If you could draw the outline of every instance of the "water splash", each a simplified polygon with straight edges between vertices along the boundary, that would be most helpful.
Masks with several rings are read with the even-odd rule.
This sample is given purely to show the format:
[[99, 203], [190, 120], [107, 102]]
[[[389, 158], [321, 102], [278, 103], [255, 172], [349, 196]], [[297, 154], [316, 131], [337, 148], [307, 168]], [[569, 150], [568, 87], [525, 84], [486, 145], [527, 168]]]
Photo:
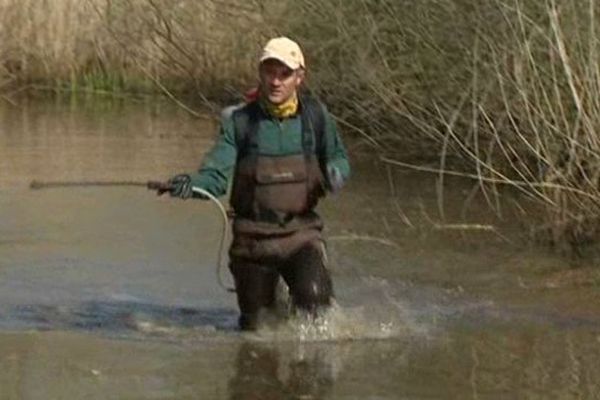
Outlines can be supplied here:
[[261, 328], [254, 335], [256, 339], [263, 340], [312, 342], [400, 338], [414, 333], [413, 324], [410, 320], [404, 318], [396, 313], [389, 313], [383, 318], [381, 312], [375, 313], [369, 312], [363, 307], [347, 308], [335, 303], [330, 308], [320, 311], [316, 316], [303, 312], [297, 312], [282, 321], [279, 316], [275, 316], [271, 314], [263, 314], [261, 320]]

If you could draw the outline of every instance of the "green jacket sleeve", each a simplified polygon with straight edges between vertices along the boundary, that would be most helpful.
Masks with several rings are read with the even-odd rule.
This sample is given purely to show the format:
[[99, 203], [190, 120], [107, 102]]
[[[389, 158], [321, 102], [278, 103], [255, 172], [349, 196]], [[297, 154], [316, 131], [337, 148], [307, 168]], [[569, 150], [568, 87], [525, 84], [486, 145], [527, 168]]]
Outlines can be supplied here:
[[340, 135], [339, 135], [335, 121], [330, 113], [329, 113], [325, 107], [324, 113], [325, 117], [325, 142], [326, 162], [326, 166], [328, 170], [333, 167], [337, 169], [344, 181], [348, 179], [350, 175], [350, 167], [346, 149]]
[[193, 186], [203, 189], [215, 196], [222, 196], [226, 194], [230, 180], [233, 174], [237, 157], [237, 151], [233, 121], [231, 117], [222, 119], [218, 137], [214, 145], [205, 156], [201, 165], [198, 171], [191, 175]]

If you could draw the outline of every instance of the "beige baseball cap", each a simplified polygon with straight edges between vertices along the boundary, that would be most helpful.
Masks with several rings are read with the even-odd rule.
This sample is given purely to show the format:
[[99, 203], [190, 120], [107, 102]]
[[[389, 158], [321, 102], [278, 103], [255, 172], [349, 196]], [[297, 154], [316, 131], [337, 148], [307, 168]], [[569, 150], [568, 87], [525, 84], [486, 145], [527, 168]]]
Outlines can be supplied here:
[[303, 54], [299, 45], [292, 40], [286, 37], [280, 37], [269, 40], [263, 49], [260, 58], [261, 63], [268, 59], [275, 59], [280, 61], [292, 69], [305, 68], [305, 62]]

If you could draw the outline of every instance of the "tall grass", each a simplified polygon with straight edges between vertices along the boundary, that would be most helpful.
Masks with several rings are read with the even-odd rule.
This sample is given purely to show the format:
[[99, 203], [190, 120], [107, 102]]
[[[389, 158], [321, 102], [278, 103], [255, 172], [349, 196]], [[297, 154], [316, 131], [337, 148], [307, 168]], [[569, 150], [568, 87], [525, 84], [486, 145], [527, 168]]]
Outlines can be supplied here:
[[234, 87], [248, 80], [253, 70], [248, 53], [255, 54], [262, 39], [257, 33], [256, 27], [261, 25], [261, 17], [255, 4], [234, 0], [206, 1], [183, 0], [0, 0], [0, 85], [23, 83], [67, 88], [71, 90], [121, 90], [146, 91], [167, 90], [204, 94], [223, 90], [223, 85]]
[[495, 208], [499, 186], [513, 186], [542, 207], [545, 215], [542, 230], [553, 243], [566, 243], [574, 247], [598, 238], [600, 223], [600, 138], [600, 79], [598, 22], [599, 6], [596, 0], [495, 0], [475, 2], [471, 0], [297, 0], [293, 1], [183, 0], [0, 0], [0, 90], [31, 84], [82, 90], [129, 90], [192, 93], [203, 99], [226, 96], [255, 83], [255, 58], [262, 42], [271, 35], [286, 34], [298, 39], [307, 51], [310, 87], [326, 100], [344, 128], [357, 132], [390, 163], [415, 166], [422, 160], [437, 160], [441, 183], [448, 173], [472, 177]]

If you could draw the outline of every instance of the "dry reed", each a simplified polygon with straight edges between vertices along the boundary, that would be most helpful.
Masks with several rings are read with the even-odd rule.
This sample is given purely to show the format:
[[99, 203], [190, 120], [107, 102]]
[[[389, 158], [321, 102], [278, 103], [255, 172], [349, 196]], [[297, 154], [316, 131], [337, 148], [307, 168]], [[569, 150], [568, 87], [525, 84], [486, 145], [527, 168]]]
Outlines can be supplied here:
[[204, 94], [223, 90], [223, 85], [234, 87], [250, 80], [252, 57], [262, 39], [255, 27], [260, 25], [260, 15], [256, 4], [234, 0], [206, 1], [179, 0], [56, 0], [49, 3], [30, 0], [0, 0], [0, 83], [38, 84], [62, 86], [72, 90], [84, 88], [93, 89], [151, 91], [162, 85], [172, 91]]
[[[479, 182], [480, 189], [493, 207], [498, 207], [499, 186], [512, 186], [543, 209], [542, 224], [536, 227], [537, 237], [545, 237], [553, 244], [577, 250], [583, 245], [597, 240], [600, 232], [600, 142], [596, 133], [600, 127], [600, 71], [597, 15], [600, 6], [596, 1], [550, 0], [531, 2], [519, 0], [497, 0], [476, 3], [466, 0], [429, 0], [416, 4], [403, 1], [377, 1], [331, 2], [328, 8], [316, 1], [295, 2], [296, 11], [305, 15], [300, 21], [312, 21], [303, 30], [306, 40], [323, 55], [319, 67], [326, 70], [319, 78], [318, 86], [324, 95], [341, 106], [340, 114], [374, 141], [388, 162], [423, 169], [416, 164], [421, 159], [439, 159], [439, 166], [429, 171], [439, 174], [440, 207], [443, 216], [443, 181], [447, 174], [464, 176]], [[327, 29], [331, 32], [325, 41], [313, 34]]]

